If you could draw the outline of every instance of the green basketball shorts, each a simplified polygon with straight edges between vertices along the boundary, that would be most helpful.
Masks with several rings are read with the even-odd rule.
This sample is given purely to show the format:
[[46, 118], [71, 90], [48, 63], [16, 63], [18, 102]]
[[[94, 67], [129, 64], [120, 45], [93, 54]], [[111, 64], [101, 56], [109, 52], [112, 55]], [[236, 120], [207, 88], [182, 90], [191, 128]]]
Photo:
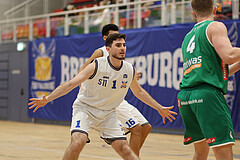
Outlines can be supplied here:
[[230, 144], [234, 144], [235, 141], [234, 136], [233, 124], [231, 119], [230, 110], [224, 97], [224, 96], [220, 90], [212, 86], [208, 85], [202, 85], [192, 88], [182, 89], [178, 94], [178, 102], [180, 113], [182, 117], [185, 127], [184, 144], [186, 145], [192, 143], [201, 141], [206, 139], [206, 140], [210, 147], [215, 147]]

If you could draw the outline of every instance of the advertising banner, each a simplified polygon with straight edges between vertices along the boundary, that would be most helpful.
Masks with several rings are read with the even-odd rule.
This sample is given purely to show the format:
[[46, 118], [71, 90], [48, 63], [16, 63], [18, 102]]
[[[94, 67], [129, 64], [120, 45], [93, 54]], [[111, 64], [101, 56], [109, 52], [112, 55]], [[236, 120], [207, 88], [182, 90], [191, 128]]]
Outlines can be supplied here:
[[[126, 100], [133, 105], [138, 108], [141, 113], [146, 117], [153, 127], [170, 128], [179, 128], [183, 129], [184, 127], [178, 107], [177, 102], [177, 94], [179, 91], [179, 86], [183, 73], [183, 61], [181, 53], [181, 45], [185, 35], [190, 31], [194, 24], [179, 24], [166, 27], [158, 27], [124, 30], [119, 32], [126, 34], [127, 51], [126, 56], [126, 60], [135, 66], [137, 70], [143, 74], [139, 81], [140, 85], [157, 101], [164, 106], [175, 106], [173, 110], [179, 113], [176, 117], [176, 120], [172, 123], [167, 120], [165, 126], [162, 122], [162, 118], [155, 110], [143, 103], [134, 96], [130, 90], [126, 96]], [[75, 76], [80, 68], [96, 49], [104, 45], [104, 42], [99, 32], [94, 34], [89, 34], [75, 35], [67, 37], [45, 38], [32, 41], [29, 46], [29, 75], [30, 80], [29, 89], [30, 97], [40, 97], [47, 95], [59, 85], [69, 80]], [[51, 102], [44, 107], [40, 109], [35, 113], [29, 112], [30, 117], [53, 120], [71, 120], [72, 105], [78, 93], [78, 87], [68, 94]], [[228, 93], [226, 96], [227, 101], [232, 112], [234, 126], [236, 131], [240, 131], [240, 101], [236, 98], [240, 96], [239, 85], [240, 72], [238, 72], [229, 78], [229, 84]], [[239, 33], [240, 21], [224, 21], [228, 30], [228, 34], [233, 46], [240, 46]]]

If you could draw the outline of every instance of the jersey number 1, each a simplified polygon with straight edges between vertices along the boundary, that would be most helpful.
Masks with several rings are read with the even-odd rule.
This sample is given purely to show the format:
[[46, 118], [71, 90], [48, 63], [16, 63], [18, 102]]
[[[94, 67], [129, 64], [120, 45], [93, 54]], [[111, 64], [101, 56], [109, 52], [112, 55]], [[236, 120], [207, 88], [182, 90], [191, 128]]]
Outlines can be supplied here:
[[114, 80], [113, 83], [112, 89], [116, 89], [116, 80]]
[[78, 124], [74, 127], [79, 128], [80, 128], [80, 120], [76, 121], [77, 123]]

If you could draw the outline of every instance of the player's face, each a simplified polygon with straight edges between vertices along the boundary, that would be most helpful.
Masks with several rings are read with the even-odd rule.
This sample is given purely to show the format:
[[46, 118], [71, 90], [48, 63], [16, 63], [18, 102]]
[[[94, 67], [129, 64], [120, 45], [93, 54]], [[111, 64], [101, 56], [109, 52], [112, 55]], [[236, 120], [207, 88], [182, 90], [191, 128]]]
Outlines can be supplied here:
[[112, 56], [113, 57], [119, 60], [124, 60], [125, 58], [126, 48], [126, 44], [125, 40], [121, 38], [122, 39], [118, 39], [114, 41], [113, 42], [109, 52]]

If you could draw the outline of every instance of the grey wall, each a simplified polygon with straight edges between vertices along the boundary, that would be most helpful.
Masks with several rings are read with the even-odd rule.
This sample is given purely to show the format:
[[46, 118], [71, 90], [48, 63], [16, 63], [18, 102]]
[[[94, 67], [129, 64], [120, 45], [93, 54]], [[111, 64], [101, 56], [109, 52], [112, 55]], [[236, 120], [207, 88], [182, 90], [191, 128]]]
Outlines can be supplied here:
[[9, 56], [7, 52], [7, 48], [4, 46], [5, 47], [1, 47], [0, 54], [0, 119], [7, 119], [8, 109], [8, 78], [8, 70]]
[[0, 119], [4, 120], [21, 121], [26, 122], [32, 120], [28, 116], [28, 104], [27, 106], [28, 100], [28, 46], [26, 46], [25, 50], [21, 52], [17, 51], [17, 44], [11, 44], [1, 44], [0, 47]]

